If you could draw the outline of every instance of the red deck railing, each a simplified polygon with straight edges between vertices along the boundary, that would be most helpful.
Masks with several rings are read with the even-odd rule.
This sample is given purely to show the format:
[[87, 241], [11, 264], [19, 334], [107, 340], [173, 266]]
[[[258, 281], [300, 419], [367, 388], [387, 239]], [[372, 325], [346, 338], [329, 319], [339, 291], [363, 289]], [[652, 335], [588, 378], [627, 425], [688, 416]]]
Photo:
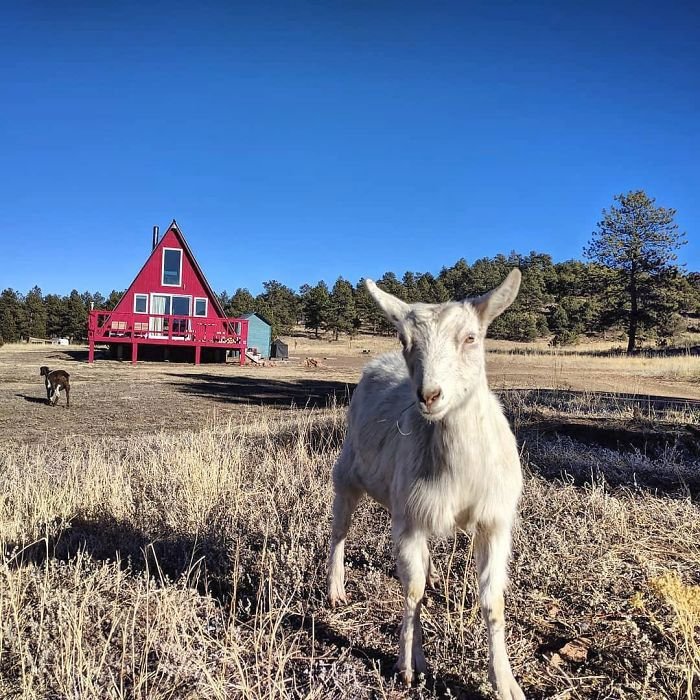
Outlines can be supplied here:
[[[147, 314], [91, 310], [88, 319], [88, 339], [92, 353], [95, 343], [112, 343], [155, 344], [202, 347], [224, 347], [241, 350], [241, 360], [244, 361], [248, 332], [248, 320], [238, 318], [217, 318], [213, 319], [191, 316]], [[199, 349], [195, 355], [199, 358]]]

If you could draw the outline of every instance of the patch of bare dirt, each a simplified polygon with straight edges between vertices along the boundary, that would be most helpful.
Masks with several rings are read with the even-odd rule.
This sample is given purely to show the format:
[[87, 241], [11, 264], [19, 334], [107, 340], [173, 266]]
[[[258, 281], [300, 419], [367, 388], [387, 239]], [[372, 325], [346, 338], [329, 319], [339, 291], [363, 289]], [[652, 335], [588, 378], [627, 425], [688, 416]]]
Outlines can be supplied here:
[[[0, 439], [18, 439], [22, 441], [50, 440], [65, 436], [139, 435], [202, 427], [210, 422], [239, 421], [242, 408], [269, 406], [281, 409], [335, 405], [346, 402], [366, 363], [382, 352], [397, 347], [395, 339], [365, 338], [353, 341], [333, 343], [309, 340], [290, 344], [291, 360], [268, 367], [209, 364], [199, 366], [162, 362], [142, 362], [136, 365], [101, 358], [89, 366], [85, 347], [6, 345], [0, 349]], [[557, 357], [493, 354], [488, 357], [488, 372], [492, 387], [498, 391], [516, 388], [544, 388], [589, 393], [594, 391], [700, 400], [700, 387], [691, 381], [639, 375], [637, 365], [597, 358], [568, 358], [565, 365]], [[66, 410], [63, 397], [56, 408], [46, 406], [44, 385], [38, 369], [41, 365], [64, 369], [71, 374], [71, 408]], [[305, 367], [305, 357], [312, 355], [322, 360], [322, 367]]]

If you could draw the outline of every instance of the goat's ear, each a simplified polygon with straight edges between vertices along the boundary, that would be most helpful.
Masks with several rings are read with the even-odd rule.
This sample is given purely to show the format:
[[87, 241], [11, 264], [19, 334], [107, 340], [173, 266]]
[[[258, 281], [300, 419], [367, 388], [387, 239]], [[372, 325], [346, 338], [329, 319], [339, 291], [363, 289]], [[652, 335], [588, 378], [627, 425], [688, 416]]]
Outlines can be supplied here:
[[514, 302], [519, 290], [522, 276], [519, 269], [514, 268], [500, 285], [489, 292], [477, 298], [470, 300], [470, 302], [477, 312], [483, 323], [486, 325], [490, 324], [493, 320], [507, 309]]
[[403, 301], [379, 288], [371, 279], [365, 279], [365, 285], [369, 293], [385, 315], [395, 326], [400, 327], [403, 323], [409, 311], [409, 305]]

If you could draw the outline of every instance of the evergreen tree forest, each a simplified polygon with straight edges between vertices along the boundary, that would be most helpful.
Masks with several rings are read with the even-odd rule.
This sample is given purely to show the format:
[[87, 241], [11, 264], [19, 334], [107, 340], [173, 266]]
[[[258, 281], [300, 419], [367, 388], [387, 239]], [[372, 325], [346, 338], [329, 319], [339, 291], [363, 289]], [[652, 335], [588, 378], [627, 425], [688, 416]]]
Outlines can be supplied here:
[[[379, 286], [407, 301], [437, 302], [476, 296], [496, 286], [514, 265], [523, 271], [521, 291], [513, 306], [492, 324], [490, 335], [495, 338], [524, 341], [547, 337], [556, 345], [572, 344], [582, 337], [617, 333], [621, 339], [628, 339], [628, 319], [624, 313], [624, 289], [618, 270], [599, 263], [574, 260], [556, 263], [546, 254], [533, 252], [527, 255], [514, 253], [479, 259], [470, 264], [462, 259], [436, 274], [412, 272], [401, 274], [387, 272], [377, 280]], [[298, 292], [275, 280], [264, 282], [264, 292], [255, 296], [245, 289], [237, 289], [233, 295], [224, 292], [218, 296], [228, 316], [237, 316], [252, 310], [260, 314], [272, 324], [274, 334], [287, 334], [299, 323], [319, 337], [324, 332], [337, 339], [340, 333], [392, 334], [394, 330], [374, 305], [361, 280], [354, 284], [340, 277], [331, 287], [323, 281], [302, 285]], [[112, 309], [122, 294], [113, 290], [106, 298], [100, 293], [72, 291], [69, 295], [43, 294], [38, 286], [24, 294], [8, 288], [0, 292], [0, 336], [4, 342], [15, 342], [29, 338], [69, 337], [78, 342], [86, 339], [88, 309]], [[663, 285], [655, 286], [647, 281], [644, 289], [649, 288], [649, 302], [636, 320], [635, 333], [637, 340], [648, 342], [668, 340], [690, 325], [700, 331], [700, 272], [688, 273], [675, 268], [663, 272]]]
[[[666, 343], [687, 327], [700, 332], [700, 272], [688, 272], [675, 264], [675, 251], [686, 241], [673, 222], [674, 210], [659, 208], [643, 191], [616, 196], [613, 206], [605, 212], [585, 251], [586, 260], [553, 261], [550, 255], [537, 252], [498, 255], [469, 262], [462, 259], [436, 273], [407, 271], [399, 274], [388, 270], [376, 282], [384, 289], [408, 302], [437, 302], [478, 296], [500, 283], [514, 265], [523, 272], [521, 290], [513, 306], [491, 325], [491, 337], [525, 342], [547, 337], [555, 346], [572, 344], [582, 337], [603, 335], [624, 339], [630, 352], [640, 343]], [[326, 332], [337, 340], [340, 333], [392, 334], [394, 330], [372, 302], [361, 279], [354, 283], [341, 277], [330, 283], [323, 280], [302, 285], [297, 292], [278, 280], [265, 281], [262, 294], [255, 296], [246, 289], [238, 289], [231, 295], [224, 291], [218, 296], [228, 316], [237, 316], [254, 310], [272, 323], [274, 335], [285, 334], [301, 323], [317, 337]], [[69, 337], [79, 342], [86, 338], [88, 309], [113, 309], [122, 293], [114, 290], [108, 295], [73, 290], [67, 295], [44, 294], [38, 286], [23, 294], [10, 288], [0, 292], [0, 340], [12, 343], [29, 338]]]

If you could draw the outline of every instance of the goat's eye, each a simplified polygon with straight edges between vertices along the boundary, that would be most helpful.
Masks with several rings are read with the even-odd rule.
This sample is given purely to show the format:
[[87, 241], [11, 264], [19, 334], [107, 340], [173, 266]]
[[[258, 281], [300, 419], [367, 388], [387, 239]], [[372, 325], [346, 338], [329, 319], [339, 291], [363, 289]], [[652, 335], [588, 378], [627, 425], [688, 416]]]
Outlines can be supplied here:
[[468, 334], [465, 338], [463, 342], [466, 346], [472, 344], [476, 341], [476, 335], [474, 334]]

